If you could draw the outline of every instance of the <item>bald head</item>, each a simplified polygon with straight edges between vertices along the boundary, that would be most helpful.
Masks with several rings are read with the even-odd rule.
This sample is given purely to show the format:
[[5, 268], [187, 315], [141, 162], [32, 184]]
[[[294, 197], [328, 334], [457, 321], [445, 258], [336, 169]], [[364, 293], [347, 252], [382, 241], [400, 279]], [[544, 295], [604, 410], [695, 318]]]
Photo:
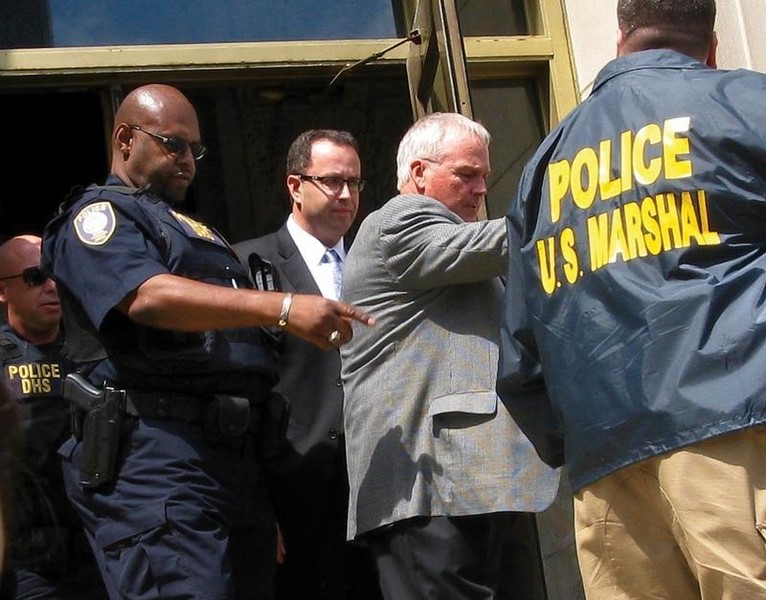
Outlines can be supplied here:
[[[172, 204], [181, 203], [196, 173], [196, 164], [194, 154], [188, 144], [199, 144], [200, 135], [196, 112], [187, 98], [176, 87], [160, 84], [151, 84], [135, 89], [125, 97], [115, 116], [115, 125], [112, 138], [112, 172], [127, 184], [137, 187], [150, 186], [153, 192]], [[169, 137], [180, 143], [180, 148], [166, 142]]]
[[50, 343], [54, 341], [58, 335], [61, 317], [61, 311], [56, 286], [53, 280], [42, 277], [34, 269], [39, 269], [41, 238], [30, 235], [23, 235], [12, 238], [0, 246], [0, 302], [6, 305], [8, 323], [14, 331], [26, 340], [35, 345]]
[[663, 48], [675, 50], [709, 64], [712, 52], [712, 61], [714, 65], [716, 39], [713, 31], [716, 12], [715, 0], [618, 0], [617, 12], [620, 35], [618, 42], [618, 55], [623, 55], [642, 50]]
[[9, 276], [21, 271], [28, 266], [39, 266], [40, 256], [41, 238], [33, 235], [21, 235], [9, 239], [0, 246], [0, 278]]
[[141, 122], [148, 123], [154, 120], [158, 122], [164, 119], [172, 118], [178, 112], [188, 112], [195, 113], [194, 108], [185, 96], [176, 88], [162, 84], [151, 84], [134, 89], [128, 94], [118, 108], [115, 118], [115, 123], [124, 122], [128, 123]]

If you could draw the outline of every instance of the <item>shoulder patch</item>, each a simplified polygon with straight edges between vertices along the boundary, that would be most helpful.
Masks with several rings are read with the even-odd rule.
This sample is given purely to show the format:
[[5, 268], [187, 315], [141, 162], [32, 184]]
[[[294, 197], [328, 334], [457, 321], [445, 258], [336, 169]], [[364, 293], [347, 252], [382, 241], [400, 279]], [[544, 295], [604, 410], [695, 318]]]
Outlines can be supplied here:
[[87, 245], [94, 246], [104, 245], [110, 238], [114, 232], [116, 227], [116, 217], [114, 211], [110, 202], [104, 201], [100, 201], [89, 205], [81, 209], [74, 219], [74, 228], [77, 236], [82, 243]]

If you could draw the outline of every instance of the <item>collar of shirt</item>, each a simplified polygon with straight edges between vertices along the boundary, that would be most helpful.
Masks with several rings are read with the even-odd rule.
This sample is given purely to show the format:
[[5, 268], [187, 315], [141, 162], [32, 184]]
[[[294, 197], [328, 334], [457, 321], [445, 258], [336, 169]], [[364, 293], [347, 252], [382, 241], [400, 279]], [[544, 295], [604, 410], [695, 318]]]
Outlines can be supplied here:
[[[325, 245], [300, 227], [295, 221], [291, 214], [286, 223], [287, 229], [323, 296], [328, 298], [335, 299], [333, 276], [333, 265], [329, 263], [323, 263], [322, 259], [328, 249]], [[333, 248], [341, 259], [341, 265], [345, 262], [346, 253], [343, 238]]]

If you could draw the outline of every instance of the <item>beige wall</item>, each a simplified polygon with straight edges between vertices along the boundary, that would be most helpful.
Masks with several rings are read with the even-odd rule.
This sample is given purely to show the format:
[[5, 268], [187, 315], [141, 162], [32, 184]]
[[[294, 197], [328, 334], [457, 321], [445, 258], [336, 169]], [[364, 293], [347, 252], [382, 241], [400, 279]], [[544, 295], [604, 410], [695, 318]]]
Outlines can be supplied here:
[[734, 68], [743, 67], [766, 72], [766, 38], [763, 33], [766, 28], [766, 12], [763, 0], [719, 0], [718, 7], [718, 16], [716, 26], [719, 39], [719, 66], [723, 68]]
[[[594, 79], [601, 67], [615, 55], [615, 43], [617, 31], [616, 8], [617, 0], [562, 0], [566, 11], [579, 90], [583, 98], [589, 93]], [[766, 36], [762, 32], [766, 30], [766, 11], [763, 0], [718, 0], [716, 29], [719, 37], [718, 63], [720, 68], [748, 68], [766, 72]]]

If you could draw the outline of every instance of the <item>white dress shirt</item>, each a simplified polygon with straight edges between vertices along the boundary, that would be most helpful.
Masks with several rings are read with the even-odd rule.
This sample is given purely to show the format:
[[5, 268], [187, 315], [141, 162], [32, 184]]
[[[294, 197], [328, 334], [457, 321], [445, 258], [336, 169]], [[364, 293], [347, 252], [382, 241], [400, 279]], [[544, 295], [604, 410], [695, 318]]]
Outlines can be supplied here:
[[335, 293], [334, 278], [334, 264], [327, 262], [323, 262], [323, 258], [328, 249], [334, 249], [340, 258], [341, 266], [345, 261], [346, 253], [343, 238], [332, 248], [328, 248], [321, 242], [298, 225], [292, 215], [289, 215], [286, 226], [311, 274], [318, 286], [323, 296], [334, 300], [338, 300]]

